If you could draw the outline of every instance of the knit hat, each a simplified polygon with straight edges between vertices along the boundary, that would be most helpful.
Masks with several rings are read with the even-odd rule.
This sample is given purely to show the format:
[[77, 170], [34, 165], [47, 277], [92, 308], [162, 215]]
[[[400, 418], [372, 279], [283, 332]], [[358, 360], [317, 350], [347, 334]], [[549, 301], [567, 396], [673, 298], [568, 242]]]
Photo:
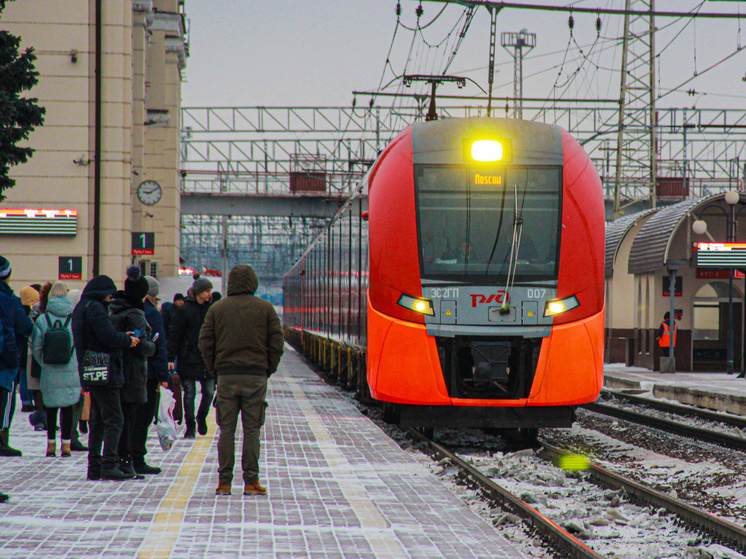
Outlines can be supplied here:
[[21, 288], [19, 295], [23, 306], [27, 306], [31, 307], [39, 301], [40, 296], [37, 290], [30, 286], [26, 286]]
[[127, 277], [124, 282], [124, 290], [128, 298], [133, 301], [141, 301], [147, 295], [150, 288], [147, 280], [141, 275], [141, 269], [137, 266], [130, 266], [127, 270]]
[[183, 301], [185, 300], [185, 296], [181, 293], [176, 293], [173, 297], [173, 302], [175, 302], [179, 300]]
[[49, 298], [63, 296], [61, 297], [67, 296], [68, 292], [67, 286], [61, 281], [56, 281], [50, 290], [48, 296]]
[[208, 279], [204, 277], [200, 277], [194, 281], [191, 289], [194, 297], [196, 298], [200, 293], [213, 289], [213, 285]]
[[155, 277], [149, 275], [144, 277], [147, 281], [149, 286], [148, 295], [155, 297], [159, 296], [159, 283]]
[[3, 280], [11, 276], [12, 269], [8, 260], [2, 256], [0, 256], [0, 280]]
[[73, 289], [68, 292], [68, 297], [73, 303], [75, 306], [79, 302], [82, 294], [82, 291], [79, 289]]

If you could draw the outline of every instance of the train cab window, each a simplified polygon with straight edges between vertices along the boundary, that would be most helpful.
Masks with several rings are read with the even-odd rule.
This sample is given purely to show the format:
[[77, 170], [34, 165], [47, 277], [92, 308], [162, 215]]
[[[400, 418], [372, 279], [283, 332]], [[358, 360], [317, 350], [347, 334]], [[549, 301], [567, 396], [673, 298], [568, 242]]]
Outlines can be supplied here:
[[435, 279], [455, 279], [477, 281], [481, 279], [506, 277], [510, 271], [515, 271], [516, 278], [540, 280], [556, 277], [558, 256], [559, 222], [561, 199], [561, 167], [509, 167], [491, 168], [460, 166], [422, 166], [415, 167], [420, 253], [423, 277]]

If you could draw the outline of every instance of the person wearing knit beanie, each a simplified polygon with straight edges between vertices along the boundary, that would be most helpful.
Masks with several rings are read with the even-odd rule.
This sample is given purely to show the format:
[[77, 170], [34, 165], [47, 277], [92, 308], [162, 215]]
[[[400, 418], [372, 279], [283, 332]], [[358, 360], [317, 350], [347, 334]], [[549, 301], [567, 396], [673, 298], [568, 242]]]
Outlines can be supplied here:
[[140, 268], [137, 266], [130, 266], [127, 270], [127, 276], [124, 282], [124, 291], [129, 302], [136, 308], [142, 308], [142, 304], [143, 300], [148, 293], [150, 288], [148, 281], [142, 276]]
[[4, 257], [0, 255], [0, 280], [8, 281], [10, 277], [12, 272], [12, 267], [11, 269], [10, 262]]
[[[201, 277], [196, 279], [189, 291], [190, 295], [185, 304], [176, 310], [171, 321], [167, 342], [169, 370], [173, 372], [176, 368], [176, 359], [178, 355], [178, 373], [183, 390], [183, 404], [186, 429], [185, 438], [195, 438], [198, 431], [200, 435], [206, 435], [208, 429], [206, 419], [211, 407], [214, 391], [215, 381], [208, 373], [198, 347], [199, 334], [210, 303], [212, 284], [208, 279]], [[195, 417], [196, 382], [201, 384], [201, 401]]]
[[149, 285], [149, 289], [147, 294], [153, 297], [157, 297], [159, 294], [159, 283], [155, 277], [148, 275], [145, 278]]
[[194, 281], [191, 289], [195, 300], [199, 294], [209, 290], [213, 290], [213, 286], [209, 279], [204, 277], [200, 277]]
[[31, 307], [39, 301], [40, 295], [38, 291], [31, 286], [26, 286], [20, 289], [19, 295], [23, 306]]

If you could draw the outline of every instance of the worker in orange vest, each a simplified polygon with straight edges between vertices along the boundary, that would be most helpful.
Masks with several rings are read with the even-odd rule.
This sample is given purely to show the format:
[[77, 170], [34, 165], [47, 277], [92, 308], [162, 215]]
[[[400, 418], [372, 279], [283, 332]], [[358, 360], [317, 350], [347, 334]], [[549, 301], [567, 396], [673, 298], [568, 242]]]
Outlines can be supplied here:
[[658, 330], [659, 347], [663, 348], [676, 347], [677, 326], [674, 321], [673, 344], [671, 344], [670, 325], [670, 312], [666, 312], [663, 321]]

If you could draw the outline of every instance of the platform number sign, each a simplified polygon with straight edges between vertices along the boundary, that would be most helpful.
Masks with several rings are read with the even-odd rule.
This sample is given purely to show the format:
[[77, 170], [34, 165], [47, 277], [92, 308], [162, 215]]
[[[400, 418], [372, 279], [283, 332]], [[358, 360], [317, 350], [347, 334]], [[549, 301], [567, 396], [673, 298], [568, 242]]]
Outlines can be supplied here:
[[155, 233], [139, 232], [132, 232], [132, 255], [154, 255], [155, 247]]
[[58, 280], [82, 280], [82, 256], [58, 256]]

